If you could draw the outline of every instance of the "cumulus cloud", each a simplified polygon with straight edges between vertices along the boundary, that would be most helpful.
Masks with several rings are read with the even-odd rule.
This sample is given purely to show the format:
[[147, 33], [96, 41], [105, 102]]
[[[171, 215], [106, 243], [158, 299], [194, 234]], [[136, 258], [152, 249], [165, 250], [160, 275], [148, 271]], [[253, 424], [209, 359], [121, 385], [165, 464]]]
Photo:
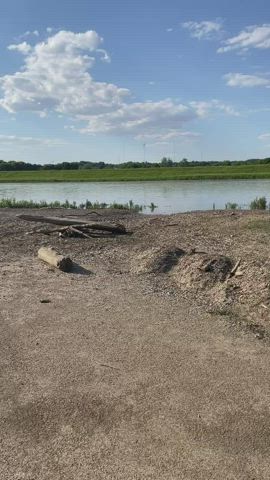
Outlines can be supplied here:
[[128, 90], [109, 83], [95, 82], [89, 72], [94, 65], [96, 56], [101, 56], [104, 61], [109, 61], [109, 56], [105, 50], [100, 48], [103, 40], [95, 31], [88, 31], [84, 33], [75, 33], [68, 31], [60, 31], [54, 35], [49, 37], [46, 41], [37, 43], [34, 47], [25, 42], [15, 45], [9, 45], [8, 50], [16, 50], [24, 55], [24, 63], [22, 69], [16, 73], [0, 77], [0, 85], [3, 95], [0, 99], [0, 106], [10, 112], [29, 111], [44, 114], [50, 111], [69, 114], [89, 114], [93, 112], [105, 111], [120, 105], [128, 94]]
[[241, 53], [244, 53], [253, 48], [260, 49], [270, 49], [270, 24], [264, 24], [260, 26], [257, 25], [248, 27], [239, 33], [238, 35], [228, 39], [223, 42], [224, 46], [219, 48], [217, 51], [219, 53], [223, 53], [231, 51], [237, 51]]
[[211, 39], [222, 31], [222, 23], [219, 21], [203, 21], [201, 22], [190, 21], [182, 23], [182, 27], [190, 32], [190, 34], [193, 38], [202, 39]]
[[221, 113], [232, 116], [238, 116], [240, 115], [238, 111], [235, 108], [216, 99], [212, 99], [214, 100], [206, 101], [194, 101], [190, 102], [191, 107], [192, 107], [200, 118], [204, 118], [215, 113]]
[[167, 99], [157, 102], [142, 102], [127, 104], [123, 104], [118, 110], [97, 115], [91, 115], [88, 119], [88, 125], [80, 131], [84, 133], [89, 133], [94, 134], [98, 133], [115, 134], [126, 134], [136, 136], [142, 134], [165, 134], [171, 131], [178, 131], [187, 122], [197, 117], [196, 113], [191, 107], [175, 102], [171, 99]]
[[[180, 137], [187, 136], [187, 132], [183, 131], [183, 127], [189, 122], [198, 118], [203, 118], [218, 112], [228, 115], [239, 115], [231, 106], [215, 100], [207, 102], [191, 102], [185, 105], [169, 98], [158, 102], [147, 102], [124, 104], [117, 110], [103, 114], [95, 115], [91, 115], [88, 119], [86, 127], [80, 129], [80, 133], [98, 134], [98, 133], [118, 135], [130, 135], [138, 139], [148, 136], [148, 138], [163, 140]], [[188, 132], [190, 138], [199, 136], [195, 133]], [[87, 118], [83, 117], [84, 121]]]
[[25, 41], [19, 44], [12, 44], [8, 46], [8, 50], [12, 50], [17, 51], [23, 54], [23, 55], [27, 55], [31, 50], [31, 46], [26, 42]]
[[91, 74], [96, 61], [100, 60], [108, 63], [110, 59], [109, 54], [102, 47], [103, 39], [94, 31], [88, 31], [84, 33], [77, 33], [62, 30], [50, 35], [45, 41], [38, 42], [33, 46], [25, 42], [10, 45], [8, 50], [20, 52], [24, 61], [20, 71], [0, 77], [0, 107], [11, 113], [22, 112], [29, 112], [36, 113], [42, 117], [52, 112], [64, 118], [67, 116], [74, 121], [77, 131], [90, 134], [128, 135], [138, 139], [143, 135], [154, 141], [164, 141], [176, 138], [195, 138], [198, 134], [187, 131], [186, 125], [190, 121], [220, 112], [227, 115], [236, 115], [234, 108], [217, 100], [205, 102], [192, 102], [186, 105], [169, 98], [159, 101], [131, 102], [129, 90], [110, 83], [95, 81]]
[[263, 86], [269, 88], [270, 88], [270, 79], [255, 75], [250, 75], [238, 73], [229, 73], [223, 76], [226, 81], [228, 86], [233, 87], [258, 87]]

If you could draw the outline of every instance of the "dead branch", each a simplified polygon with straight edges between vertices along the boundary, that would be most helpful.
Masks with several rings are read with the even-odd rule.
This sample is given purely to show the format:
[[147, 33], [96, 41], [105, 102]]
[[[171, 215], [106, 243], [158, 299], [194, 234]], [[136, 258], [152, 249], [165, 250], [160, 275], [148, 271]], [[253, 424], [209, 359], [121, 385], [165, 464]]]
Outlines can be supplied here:
[[231, 269], [230, 276], [234, 276], [236, 273], [240, 265], [241, 261], [241, 259], [239, 259], [236, 263], [232, 270]]
[[82, 237], [90, 239], [91, 237], [91, 236], [87, 234], [80, 229], [76, 228], [72, 226], [68, 227], [71, 231], [77, 234]]
[[51, 224], [74, 227], [79, 226], [84, 227], [88, 229], [104, 231], [110, 232], [112, 233], [123, 234], [127, 233], [124, 225], [120, 224], [95, 223], [94, 222], [88, 223], [83, 222], [85, 221], [66, 218], [52, 217], [48, 217], [37, 215], [20, 214], [16, 216], [23, 220], [35, 222], [47, 223]]

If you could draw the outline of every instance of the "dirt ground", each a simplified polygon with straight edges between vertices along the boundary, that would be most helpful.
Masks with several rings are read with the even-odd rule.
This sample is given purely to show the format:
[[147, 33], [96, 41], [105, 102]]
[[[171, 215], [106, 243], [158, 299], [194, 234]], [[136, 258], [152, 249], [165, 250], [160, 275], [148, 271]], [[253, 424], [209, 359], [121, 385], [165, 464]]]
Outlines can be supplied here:
[[[1, 377], [0, 390], [0, 478], [4, 480], [145, 480], [270, 480], [270, 254], [270, 213], [230, 212], [210, 212], [161, 216], [146, 216], [120, 212], [101, 212], [102, 217], [89, 213], [86, 220], [122, 222], [130, 234], [87, 239], [61, 238], [56, 234], [32, 233], [42, 225], [16, 219], [17, 210], [0, 211], [0, 347]], [[37, 259], [37, 249], [48, 244], [63, 253], [68, 254], [76, 264], [72, 273], [64, 273], [51, 268]], [[64, 216], [78, 215], [84, 220], [85, 211], [38, 210], [38, 214]]]

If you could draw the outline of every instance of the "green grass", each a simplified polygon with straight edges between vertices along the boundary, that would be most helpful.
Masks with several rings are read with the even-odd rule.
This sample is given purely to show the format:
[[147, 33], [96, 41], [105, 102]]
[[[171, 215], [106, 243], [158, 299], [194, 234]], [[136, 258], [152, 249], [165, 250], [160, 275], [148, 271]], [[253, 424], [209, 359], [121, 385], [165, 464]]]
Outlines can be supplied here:
[[146, 181], [169, 180], [199, 180], [222, 179], [265, 179], [270, 178], [270, 165], [261, 164], [263, 165], [218, 166], [190, 167], [159, 168], [121, 169], [114, 169], [72, 170], [65, 170], [53, 171], [49, 170], [37, 171], [26, 171], [0, 172], [0, 182], [71, 182], [112, 181]]
[[[141, 212], [144, 207], [136, 204], [131, 200], [126, 204], [120, 204], [115, 202], [111, 204], [102, 203], [98, 202], [91, 202], [87, 199], [85, 203], [77, 204], [75, 201], [70, 203], [67, 199], [65, 202], [53, 201], [53, 202], [26, 200], [17, 200], [13, 198], [2, 198], [0, 201], [0, 208], [59, 208], [76, 209], [80, 208], [85, 209], [103, 209], [107, 208], [110, 209], [127, 210], [135, 212]], [[151, 204], [149, 207], [152, 212]]]

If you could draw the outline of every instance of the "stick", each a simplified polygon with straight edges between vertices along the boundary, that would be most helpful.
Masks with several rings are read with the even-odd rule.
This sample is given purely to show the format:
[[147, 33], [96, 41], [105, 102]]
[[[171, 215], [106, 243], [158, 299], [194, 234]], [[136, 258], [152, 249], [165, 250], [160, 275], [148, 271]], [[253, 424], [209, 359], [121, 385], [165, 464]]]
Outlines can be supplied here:
[[73, 265], [72, 260], [68, 257], [66, 257], [57, 253], [53, 248], [49, 247], [41, 247], [38, 252], [38, 257], [43, 261], [54, 267], [59, 269], [62, 271], [67, 272], [71, 271]]
[[101, 363], [98, 365], [105, 367], [117, 370], [120, 370], [120, 368], [107, 364], [103, 363]]
[[164, 228], [170, 227], [179, 226], [179, 223], [175, 223], [171, 224], [167, 224], [161, 226]]
[[69, 229], [75, 233], [76, 233], [86, 238], [91, 239], [91, 237], [92, 236], [88, 235], [79, 229], [76, 228], [72, 226], [70, 226]]
[[235, 274], [241, 262], [241, 259], [239, 259], [236, 263], [232, 270], [231, 269], [230, 276], [236, 275]]
[[119, 224], [93, 223], [85, 223], [85, 221], [66, 218], [51, 217], [47, 217], [36, 215], [20, 214], [16, 217], [23, 220], [36, 222], [47, 223], [65, 226], [73, 226], [77, 225], [85, 227], [89, 229], [104, 231], [108, 231], [114, 233], [122, 234], [126, 233], [126, 229], [124, 225]]

